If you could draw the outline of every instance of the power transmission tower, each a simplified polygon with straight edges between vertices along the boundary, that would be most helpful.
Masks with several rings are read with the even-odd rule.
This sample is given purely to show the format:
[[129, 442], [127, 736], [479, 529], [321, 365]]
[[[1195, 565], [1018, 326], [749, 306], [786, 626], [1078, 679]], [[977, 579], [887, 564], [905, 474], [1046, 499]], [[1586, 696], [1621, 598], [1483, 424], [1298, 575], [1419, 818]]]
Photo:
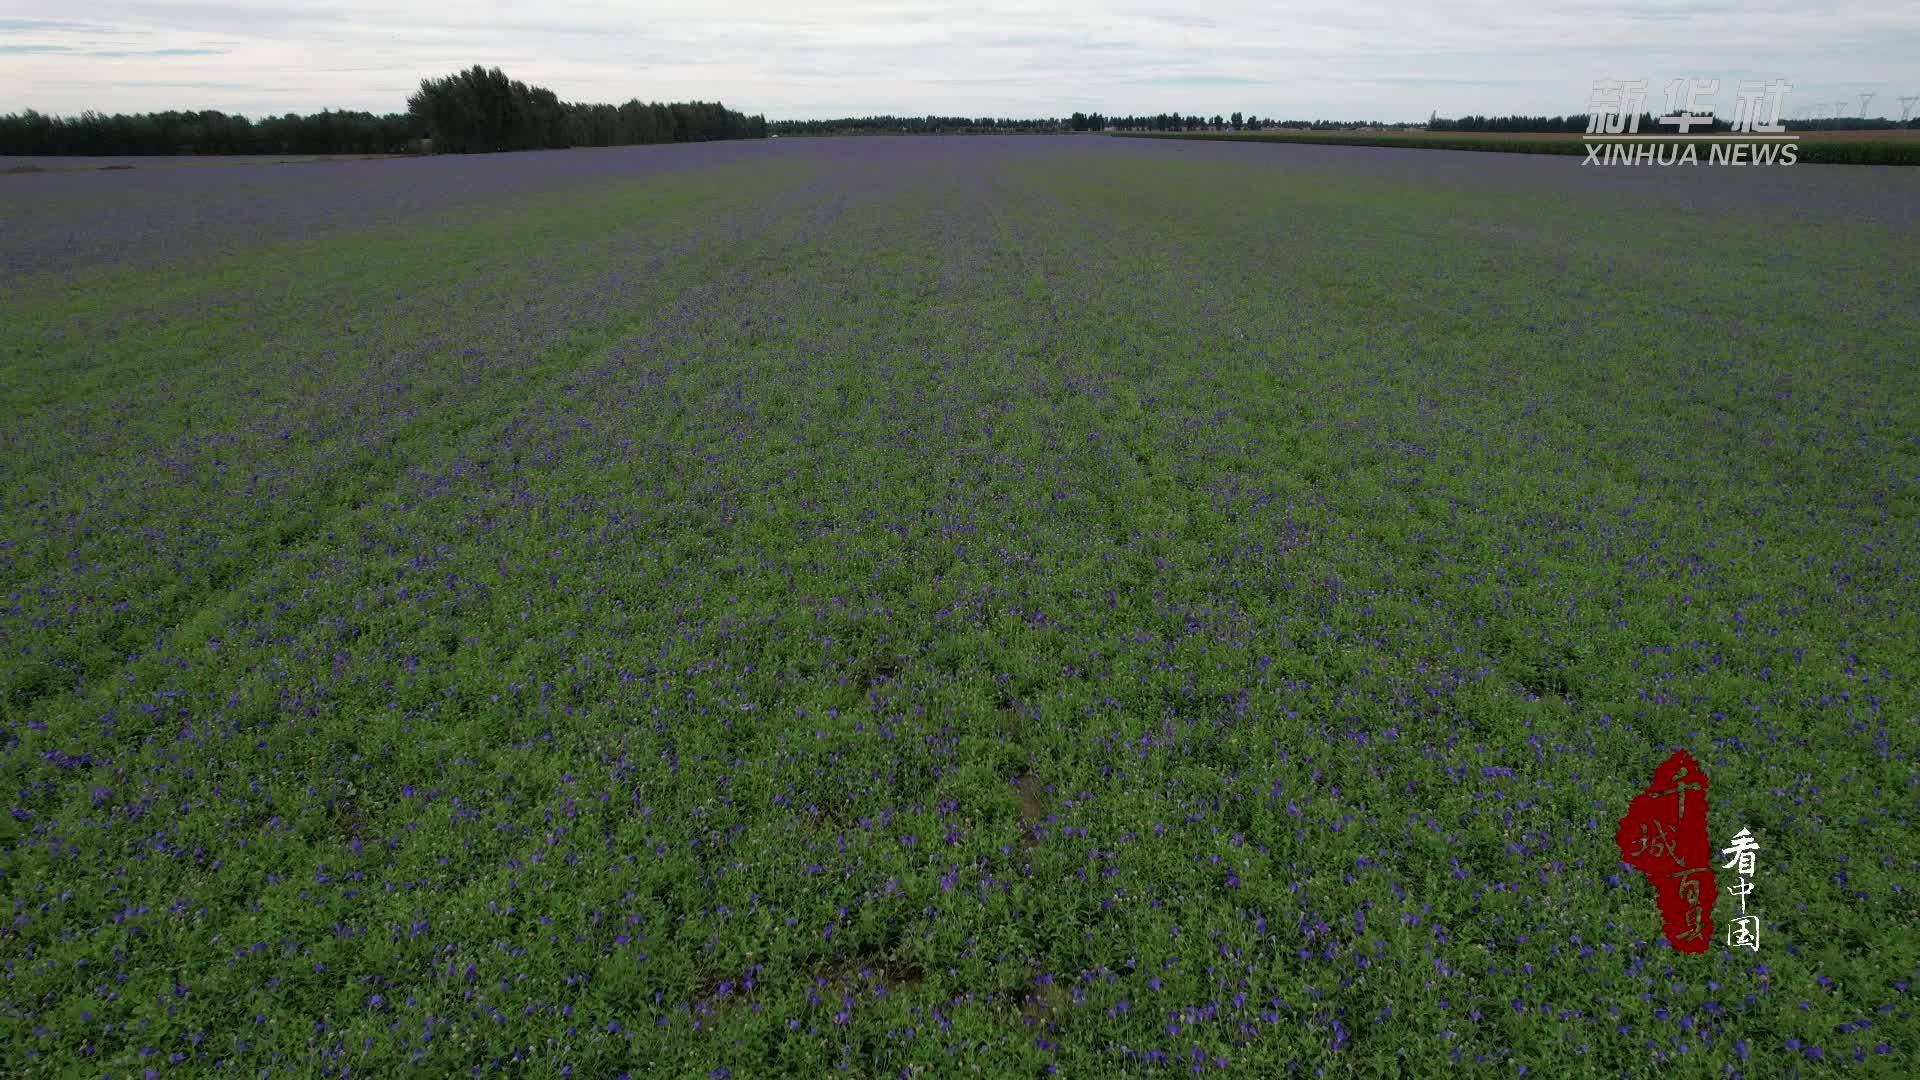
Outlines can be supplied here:
[[1901, 118], [1901, 124], [1906, 123], [1910, 117], [1916, 103], [1920, 103], [1920, 94], [1910, 96], [1902, 96], [1898, 99], [1902, 105]]
[[1876, 92], [1872, 91], [1860, 93], [1860, 110], [1858, 115], [1863, 119], [1868, 115], [1867, 111], [1870, 101], [1876, 96]]

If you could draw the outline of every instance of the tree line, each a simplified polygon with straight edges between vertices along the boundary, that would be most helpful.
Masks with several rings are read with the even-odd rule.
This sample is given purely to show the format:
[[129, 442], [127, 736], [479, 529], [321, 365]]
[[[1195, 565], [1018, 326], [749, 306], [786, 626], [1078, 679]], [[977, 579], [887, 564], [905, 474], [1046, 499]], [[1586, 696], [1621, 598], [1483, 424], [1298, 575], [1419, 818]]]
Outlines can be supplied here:
[[1899, 129], [1920, 130], [1920, 117], [1913, 117], [1903, 123], [1889, 118], [1833, 117], [1827, 118], [1782, 119], [1781, 124], [1790, 131], [1835, 130], [1895, 130]]
[[1209, 117], [1168, 113], [1146, 116], [1109, 116], [1098, 113], [1076, 112], [1066, 118], [1010, 118], [889, 115], [816, 120], [775, 121], [768, 124], [769, 133], [781, 135], [882, 134], [953, 134], [1127, 130], [1221, 130], [1257, 127], [1268, 122], [1239, 113]]
[[[1497, 116], [1469, 115], [1453, 119], [1434, 117], [1425, 125], [1428, 131], [1531, 133], [1560, 132], [1585, 132], [1589, 122], [1588, 113], [1560, 116]], [[1662, 130], [1654, 124], [1652, 114], [1643, 114], [1640, 130], [1654, 132]]]
[[817, 120], [787, 120], [770, 122], [767, 127], [770, 134], [789, 136], [852, 134], [969, 134], [1007, 132], [1057, 132], [1065, 129], [1062, 121], [1053, 118], [1017, 119], [988, 117], [910, 116], [881, 115]]
[[252, 119], [210, 110], [111, 115], [90, 111], [69, 118], [34, 112], [0, 115], [0, 155], [96, 155], [101, 156], [295, 154], [384, 154], [430, 152], [472, 152], [757, 138], [767, 135], [767, 121], [706, 102], [598, 104], [563, 102], [551, 90], [510, 79], [499, 69], [477, 66], [448, 76], [424, 79], [403, 113], [385, 114], [335, 110]]
[[1281, 120], [1236, 111], [1230, 114], [1203, 115], [1172, 113], [1129, 115], [1077, 112], [1063, 118], [1014, 119], [929, 116], [876, 116], [818, 120], [770, 122], [767, 130], [776, 135], [884, 134], [959, 134], [1017, 132], [1153, 131], [1157, 132], [1266, 130], [1274, 128], [1304, 130], [1362, 130], [1419, 128], [1422, 124], [1367, 121]]
[[435, 151], [467, 152], [761, 138], [769, 132], [763, 116], [747, 116], [716, 103], [643, 104], [636, 99], [619, 106], [561, 102], [551, 90], [510, 79], [498, 68], [475, 67], [437, 79], [425, 79], [407, 104], [418, 128], [428, 133]]
[[1236, 111], [1229, 115], [1217, 114], [1211, 117], [1173, 113], [1146, 115], [1131, 115], [1075, 114], [1070, 119], [1073, 124], [1072, 130], [1100, 130], [1183, 131], [1256, 129], [1272, 124], [1272, 120], [1265, 120]]
[[111, 156], [289, 154], [377, 154], [405, 152], [415, 136], [407, 116], [345, 111], [326, 111], [304, 116], [293, 114], [256, 120], [214, 111], [173, 111], [129, 115], [86, 112], [74, 117], [51, 116], [31, 111], [0, 116], [0, 155], [88, 155]]

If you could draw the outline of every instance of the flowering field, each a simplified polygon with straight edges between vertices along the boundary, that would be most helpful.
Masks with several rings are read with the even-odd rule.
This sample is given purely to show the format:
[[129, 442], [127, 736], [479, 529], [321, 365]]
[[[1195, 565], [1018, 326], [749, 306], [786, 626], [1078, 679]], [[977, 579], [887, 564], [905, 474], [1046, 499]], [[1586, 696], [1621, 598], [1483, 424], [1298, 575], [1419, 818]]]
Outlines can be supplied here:
[[[1021, 137], [804, 140], [451, 158], [0, 175], [0, 702], [1, 1072], [43, 1075], [675, 1076], [1489, 1075], [1911, 1075], [1920, 1065], [1916, 723], [1920, 706], [1920, 169], [1583, 170], [1575, 159], [1340, 147]], [[1760, 949], [1672, 950], [1646, 878], [1621, 863], [1614, 826], [1665, 756], [1684, 747], [1708, 770], [1714, 847], [1752, 830]]]

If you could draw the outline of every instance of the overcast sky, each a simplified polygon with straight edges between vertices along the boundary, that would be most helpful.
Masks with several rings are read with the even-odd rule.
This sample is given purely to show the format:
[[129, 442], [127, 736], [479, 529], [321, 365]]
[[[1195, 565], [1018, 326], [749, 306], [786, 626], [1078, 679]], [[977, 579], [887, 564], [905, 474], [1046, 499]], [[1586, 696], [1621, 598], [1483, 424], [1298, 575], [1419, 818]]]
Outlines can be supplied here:
[[1280, 118], [1423, 119], [1429, 114], [1584, 112], [1594, 79], [1649, 79], [1649, 110], [1662, 112], [1668, 79], [1722, 79], [1714, 105], [1727, 116], [1739, 80], [1783, 78], [1793, 84], [1784, 115], [1846, 98], [1852, 116], [1861, 92], [1876, 91], [1868, 114], [1899, 116], [1899, 95], [1920, 94], [1920, 4], [1910, 0], [1534, 2], [1452, 0], [1443, 7], [1412, 0], [1343, 0], [1337, 4], [1045, 1], [967, 5], [901, 0], [868, 4], [795, 2], [616, 3], [609, 0], [392, 0], [385, 2], [142, 3], [137, 0], [7, 0], [0, 8], [0, 112], [211, 108], [254, 115], [335, 107], [399, 112], [420, 78], [480, 62], [578, 101], [711, 99], [773, 120], [882, 113], [1041, 116], [1077, 111], [1217, 113], [1238, 110]]

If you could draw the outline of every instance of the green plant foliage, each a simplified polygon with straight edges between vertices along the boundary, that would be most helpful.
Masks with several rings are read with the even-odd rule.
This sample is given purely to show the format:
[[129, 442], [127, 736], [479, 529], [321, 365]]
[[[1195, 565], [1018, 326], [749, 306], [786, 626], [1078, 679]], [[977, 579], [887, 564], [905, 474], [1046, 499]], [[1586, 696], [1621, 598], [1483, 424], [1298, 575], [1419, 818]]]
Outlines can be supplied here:
[[[1913, 1075], [1916, 942], [1915, 732], [1920, 666], [1920, 273], [1908, 173], [1876, 189], [1851, 169], [1664, 174], [1342, 148], [1284, 157], [1241, 147], [1067, 137], [788, 141], [550, 156], [605, 172], [475, 195], [458, 180], [539, 157], [202, 168], [191, 186], [131, 175], [15, 176], [0, 185], [0, 248], [17, 268], [0, 298], [0, 768], [1, 1008], [7, 1069], [29, 1075], [696, 1076], [1537, 1075]], [[1661, 942], [1651, 888], [1620, 864], [1613, 825], [1659, 761], [1685, 746], [1710, 772], [1713, 840], [1754, 832], [1762, 951], [1680, 956]], [[307, 235], [216, 228], [264, 188], [351, 177], [362, 197], [404, 174], [448, 193], [396, 220], [344, 205]], [[24, 253], [36, 227], [82, 238], [107, 205], [137, 205], [145, 222], [59, 266]]]

